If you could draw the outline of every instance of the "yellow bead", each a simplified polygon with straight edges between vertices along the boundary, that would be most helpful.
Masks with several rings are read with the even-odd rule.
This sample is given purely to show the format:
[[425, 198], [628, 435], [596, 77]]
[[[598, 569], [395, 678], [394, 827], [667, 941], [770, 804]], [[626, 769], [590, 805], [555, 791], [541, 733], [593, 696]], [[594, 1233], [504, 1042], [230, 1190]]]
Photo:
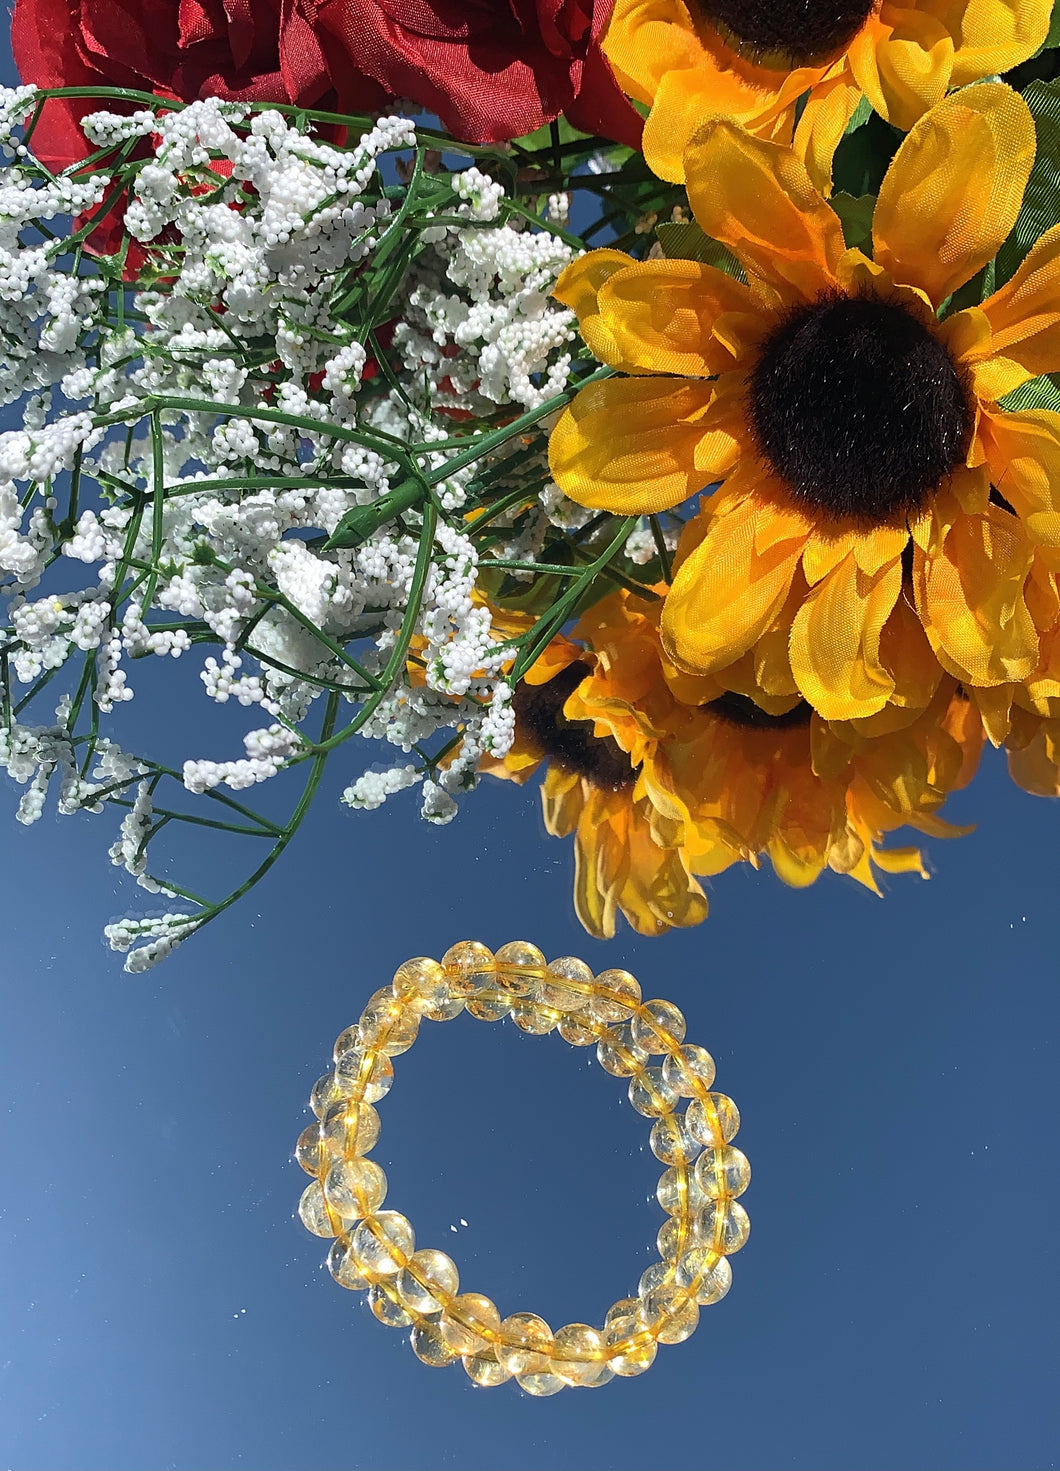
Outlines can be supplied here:
[[546, 1397], [557, 1393], [565, 1387], [565, 1381], [557, 1376], [549, 1372], [523, 1374], [515, 1376], [518, 1384], [524, 1391], [536, 1397]]
[[462, 1360], [465, 1371], [470, 1379], [479, 1387], [493, 1387], [508, 1381], [512, 1376], [499, 1362], [492, 1347], [473, 1354], [464, 1356]]
[[710, 1201], [696, 1214], [695, 1227], [697, 1243], [715, 1250], [725, 1255], [732, 1255], [739, 1251], [747, 1241], [750, 1231], [750, 1222], [746, 1211], [738, 1201], [726, 1198]]
[[340, 1096], [375, 1103], [388, 1093], [393, 1083], [393, 1065], [388, 1056], [375, 1050], [356, 1047], [344, 1053], [335, 1068], [335, 1082]]
[[400, 1212], [382, 1211], [367, 1217], [356, 1228], [351, 1237], [351, 1252], [362, 1270], [382, 1276], [396, 1276], [407, 1264], [414, 1252], [415, 1237], [411, 1223]]
[[641, 1304], [639, 1298], [627, 1298], [615, 1303], [607, 1314], [603, 1335], [605, 1346], [609, 1354], [608, 1361], [614, 1373], [626, 1377], [638, 1375], [649, 1369], [657, 1356], [657, 1341], [644, 1326], [641, 1314]]
[[553, 1336], [547, 1322], [534, 1314], [522, 1312], [506, 1317], [500, 1325], [501, 1340], [497, 1345], [498, 1360], [510, 1373], [516, 1375], [546, 1373], [550, 1364]]
[[425, 957], [418, 957], [404, 962], [394, 974], [391, 987], [395, 997], [406, 1002], [421, 1014], [429, 1014], [432, 1008], [442, 1007], [449, 998], [449, 986], [444, 968], [435, 960]]
[[443, 955], [441, 963], [446, 973], [452, 995], [467, 998], [482, 990], [495, 987], [496, 973], [495, 959], [492, 952], [479, 941], [461, 941], [452, 947]]
[[696, 1178], [705, 1195], [712, 1199], [738, 1196], [746, 1190], [750, 1182], [751, 1174], [750, 1164], [741, 1151], [731, 1146], [727, 1146], [721, 1149], [705, 1149], [696, 1162]]
[[691, 1135], [684, 1114], [670, 1113], [656, 1119], [650, 1133], [650, 1147], [657, 1158], [666, 1163], [679, 1164], [692, 1162], [699, 1153], [701, 1146]]
[[446, 1343], [460, 1355], [477, 1353], [496, 1339], [500, 1329], [500, 1317], [497, 1309], [490, 1299], [480, 1294], [471, 1292], [458, 1295], [446, 1307], [440, 1320], [441, 1331]]
[[300, 1218], [307, 1229], [312, 1233], [321, 1237], [335, 1237], [341, 1226], [329, 1208], [319, 1181], [314, 1180], [306, 1188], [301, 1197], [298, 1209]]
[[499, 1021], [508, 1015], [512, 1006], [511, 998], [499, 990], [483, 991], [466, 1002], [466, 1012], [475, 1018], [489, 1022]]
[[664, 1073], [669, 1084], [682, 1097], [693, 1097], [700, 1096], [711, 1088], [715, 1075], [715, 1063], [710, 1053], [703, 1048], [694, 1044], [683, 1044], [677, 1052], [668, 1054], [663, 1063]]
[[687, 1118], [690, 1131], [695, 1139], [713, 1148], [720, 1148], [731, 1141], [738, 1131], [740, 1123], [740, 1114], [732, 1099], [722, 1093], [707, 1093], [703, 1098], [694, 1098], [688, 1105]]
[[306, 1127], [300, 1135], [295, 1148], [295, 1158], [301, 1167], [309, 1174], [315, 1177], [319, 1172], [323, 1163], [331, 1158], [327, 1144], [321, 1140], [321, 1127], [316, 1121]]
[[657, 1192], [659, 1203], [666, 1213], [673, 1216], [683, 1213], [692, 1216], [705, 1204], [707, 1199], [693, 1170], [680, 1167], [671, 1167], [664, 1172], [659, 1181]]
[[591, 968], [582, 961], [574, 957], [566, 956], [550, 962], [536, 989], [536, 995], [542, 1003], [564, 1012], [577, 1011], [586, 1007], [591, 996], [594, 979]]
[[375, 1213], [383, 1203], [387, 1188], [387, 1178], [381, 1167], [373, 1161], [355, 1156], [336, 1160], [329, 1169], [324, 1181], [324, 1192], [328, 1203], [337, 1216], [346, 1222], [352, 1222]]
[[447, 991], [445, 999], [438, 1002], [422, 1008], [422, 1015], [429, 1020], [437, 1022], [444, 1022], [453, 1019], [463, 1011], [465, 1006], [465, 998], [461, 996], [454, 996]]
[[694, 1244], [698, 1244], [693, 1225], [687, 1216], [676, 1215], [665, 1220], [657, 1235], [657, 1249], [664, 1262], [673, 1262]]
[[561, 1037], [573, 1046], [589, 1046], [597, 1041], [597, 1032], [590, 1026], [579, 1020], [574, 1016], [565, 1015], [560, 1022], [557, 1029]]
[[686, 1025], [684, 1016], [671, 1002], [655, 999], [642, 1004], [633, 1015], [631, 1024], [634, 1042], [650, 1054], [677, 1052], [685, 1036]]
[[641, 1002], [641, 988], [635, 978], [627, 971], [620, 969], [607, 969], [594, 978], [593, 994], [589, 1002], [589, 1010], [594, 1019], [609, 1024], [628, 1020]]
[[645, 1068], [630, 1078], [628, 1090], [630, 1103], [640, 1113], [648, 1117], [658, 1117], [673, 1110], [677, 1102], [677, 1096], [664, 1080], [661, 1067], [651, 1066]]
[[629, 1024], [621, 1024], [609, 1028], [600, 1038], [597, 1050], [598, 1059], [604, 1070], [614, 1076], [622, 1077], [637, 1074], [647, 1065], [648, 1054], [634, 1044]]
[[318, 1119], [322, 1118], [329, 1106], [343, 1096], [337, 1084], [334, 1069], [321, 1076], [314, 1085], [310, 1097], [310, 1107]]
[[368, 1299], [371, 1310], [378, 1320], [390, 1327], [407, 1327], [415, 1321], [406, 1310], [391, 1283], [373, 1283], [368, 1294]]
[[419, 1323], [412, 1329], [410, 1340], [413, 1351], [422, 1362], [433, 1367], [444, 1367], [452, 1363], [460, 1356], [451, 1349], [442, 1337], [439, 1323], [428, 1320]]
[[343, 1099], [330, 1106], [319, 1126], [320, 1137], [332, 1154], [353, 1155], [365, 1155], [372, 1149], [378, 1140], [380, 1129], [379, 1114], [371, 1104], [348, 1099]]
[[497, 951], [495, 957], [498, 985], [512, 997], [528, 996], [543, 976], [546, 963], [544, 955], [536, 946], [524, 941], [514, 941], [506, 944]]
[[441, 1311], [448, 1300], [457, 1294], [459, 1283], [458, 1268], [444, 1252], [428, 1248], [415, 1252], [406, 1268], [399, 1275], [396, 1285], [403, 1302], [411, 1309], [423, 1315]]
[[704, 1247], [694, 1247], [679, 1260], [675, 1276], [678, 1285], [695, 1292], [697, 1302], [701, 1305], [709, 1305], [721, 1300], [729, 1290], [732, 1280], [732, 1270], [727, 1258], [718, 1256], [712, 1249]]
[[614, 1375], [607, 1363], [602, 1335], [587, 1324], [571, 1324], [558, 1329], [555, 1334], [551, 1366], [551, 1372], [569, 1384], [581, 1387], [596, 1387], [610, 1380]]
[[563, 1018], [563, 1012], [539, 1003], [530, 998], [524, 998], [512, 1002], [511, 1013], [515, 1025], [522, 1031], [532, 1035], [543, 1035], [554, 1030]]
[[645, 1322], [659, 1342], [666, 1344], [677, 1344], [689, 1338], [699, 1324], [699, 1307], [695, 1298], [689, 1295], [686, 1289], [674, 1285], [661, 1287], [644, 1299], [642, 1310]]
[[638, 1296], [642, 1302], [662, 1287], [673, 1285], [675, 1279], [676, 1263], [671, 1261], [658, 1261], [650, 1265], [641, 1275], [638, 1285]]
[[371, 1285], [373, 1279], [362, 1271], [350, 1251], [350, 1240], [345, 1236], [336, 1238], [329, 1252], [327, 1260], [328, 1269], [337, 1283], [350, 1290], [367, 1290]]
[[371, 997], [360, 1018], [357, 1031], [360, 1045], [366, 1048], [373, 1048], [392, 1057], [407, 1051], [415, 1042], [420, 1023], [419, 1013], [396, 998], [389, 987], [378, 991]]

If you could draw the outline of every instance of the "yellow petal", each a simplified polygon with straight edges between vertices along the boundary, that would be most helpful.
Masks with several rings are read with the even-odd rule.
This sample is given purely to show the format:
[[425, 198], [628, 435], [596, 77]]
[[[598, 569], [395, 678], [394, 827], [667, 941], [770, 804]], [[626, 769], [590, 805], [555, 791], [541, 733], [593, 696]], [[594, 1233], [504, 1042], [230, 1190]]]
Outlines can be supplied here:
[[957, 88], [983, 77], [1004, 72], [1034, 55], [1045, 42], [1053, 6], [1052, 0], [964, 0], [958, 7], [960, 13], [959, 30], [954, 33], [958, 41], [950, 84]]
[[992, 330], [991, 351], [1017, 363], [1033, 376], [1060, 369], [1060, 227], [1059, 223], [1042, 235], [1009, 281], [982, 304], [981, 310], [988, 320]]
[[935, 8], [922, 3], [903, 6], [884, 0], [878, 15], [871, 20], [849, 48], [849, 62], [859, 86], [879, 115], [903, 130], [910, 130], [922, 114], [945, 95], [953, 65], [954, 43], [950, 32], [931, 11]]
[[1037, 634], [1024, 597], [1024, 584], [1031, 561], [1031, 546], [1016, 516], [991, 505], [983, 515], [958, 517], [935, 556], [928, 557], [917, 547], [914, 556], [914, 587], [918, 610], [930, 641], [943, 667], [967, 684], [988, 687], [1025, 679], [1036, 668], [1038, 652]]
[[689, 199], [695, 218], [707, 234], [727, 244], [749, 271], [774, 284], [786, 284], [787, 296], [811, 299], [834, 283], [835, 267], [845, 248], [840, 222], [813, 185], [802, 162], [786, 147], [753, 137], [727, 121], [715, 119], [705, 123], [694, 136], [685, 154]]
[[812, 184], [825, 197], [832, 193], [832, 170], [835, 151], [861, 99], [862, 92], [848, 68], [842, 67], [836, 75], [824, 79], [812, 89], [796, 128], [793, 141], [793, 151], [804, 164]]
[[649, 514], [673, 507], [723, 477], [738, 457], [739, 449], [728, 404], [711, 416], [714, 385], [694, 380], [639, 377], [607, 380], [586, 386], [564, 412], [552, 433], [549, 446], [551, 474], [564, 493], [580, 504], [621, 514]]
[[554, 297], [577, 314], [581, 334], [588, 347], [599, 360], [617, 369], [635, 371], [635, 365], [626, 361], [609, 331], [599, 317], [598, 296], [601, 288], [611, 276], [633, 264], [632, 258], [621, 251], [601, 249], [588, 252], [567, 266], [560, 276], [553, 291]]
[[711, 265], [675, 259], [638, 262], [609, 277], [599, 290], [598, 311], [610, 340], [614, 341], [624, 362], [650, 371], [688, 376], [709, 376], [733, 368], [733, 358], [728, 349], [713, 338], [713, 326], [718, 317], [729, 312], [747, 313], [755, 311], [755, 300], [745, 285]]
[[912, 129], [894, 156], [881, 185], [873, 222], [874, 259], [897, 279], [923, 288], [936, 307], [994, 256], [1015, 222], [1035, 155], [1036, 137], [1031, 113], [1019, 93], [1000, 83], [984, 83], [952, 95], [936, 105]]
[[665, 74], [671, 70], [692, 68], [703, 61], [703, 48], [689, 19], [688, 12], [680, 0], [616, 0], [604, 37], [603, 49], [620, 85], [628, 95], [645, 104], [650, 104]]
[[702, 541], [683, 562], [664, 605], [660, 630], [665, 650], [676, 665], [692, 673], [707, 674], [731, 664], [756, 642], [782, 606], [794, 575], [802, 547], [801, 539], [778, 543], [763, 555], [755, 552], [755, 519], [770, 512], [751, 497], [724, 517], [712, 521]]
[[982, 430], [994, 483], [1019, 514], [1032, 541], [1048, 553], [1051, 566], [1060, 566], [1060, 414], [1046, 410], [1031, 410], [1018, 413], [983, 413]]
[[871, 715], [883, 708], [894, 688], [894, 680], [880, 661], [880, 635], [900, 593], [902, 577], [900, 556], [872, 575], [862, 572], [852, 554], [809, 593], [791, 628], [791, 667], [802, 694], [824, 720], [846, 720]]

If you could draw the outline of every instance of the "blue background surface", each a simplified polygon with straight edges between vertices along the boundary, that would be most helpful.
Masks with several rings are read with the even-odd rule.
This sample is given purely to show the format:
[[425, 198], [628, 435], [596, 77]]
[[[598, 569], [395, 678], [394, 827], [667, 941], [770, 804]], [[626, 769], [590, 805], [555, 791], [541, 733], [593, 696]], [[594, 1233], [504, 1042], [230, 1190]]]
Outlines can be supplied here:
[[[808, 892], [787, 891], [769, 872], [731, 871], [714, 882], [706, 925], [648, 942], [625, 929], [609, 944], [585, 937], [570, 911], [571, 846], [544, 837], [536, 790], [487, 783], [446, 830], [422, 824], [410, 793], [371, 815], [340, 811], [338, 793], [374, 754], [358, 743], [338, 756], [297, 844], [254, 894], [147, 977], [128, 977], [98, 939], [102, 923], [153, 903], [106, 860], [115, 814], [14, 823], [15, 787], [0, 791], [4, 1012], [0, 1040], [5, 1176], [0, 1205], [4, 1346], [0, 1351], [0, 1462], [22, 1468], [307, 1468], [636, 1471], [640, 1468], [1011, 1468], [1057, 1464], [1057, 806], [1016, 791], [995, 753], [946, 815], [979, 824], [973, 836], [929, 844], [934, 879], [890, 879], [884, 903], [831, 874]], [[752, 1159], [751, 1242], [734, 1261], [734, 1288], [686, 1344], [664, 1349], [647, 1375], [545, 1400], [472, 1386], [459, 1367], [433, 1371], [321, 1267], [327, 1244], [308, 1235], [293, 1213], [306, 1178], [291, 1159], [311, 1084], [327, 1063], [333, 1039], [402, 959], [464, 939], [532, 939], [546, 951], [632, 969], [648, 995], [676, 1001], [744, 1116], [738, 1143]], [[654, 1257], [658, 1164], [647, 1149], [647, 1126], [588, 1052], [463, 1017], [443, 1027], [426, 1022], [380, 1109], [389, 1205], [410, 1215], [419, 1243], [450, 1252], [466, 1287], [552, 1322], [597, 1321]], [[241, 714], [208, 705], [190, 661], [134, 669], [137, 698], [116, 716], [117, 738], [180, 757], [240, 755]], [[177, 837], [178, 873], [216, 889], [229, 869], [221, 848]]]

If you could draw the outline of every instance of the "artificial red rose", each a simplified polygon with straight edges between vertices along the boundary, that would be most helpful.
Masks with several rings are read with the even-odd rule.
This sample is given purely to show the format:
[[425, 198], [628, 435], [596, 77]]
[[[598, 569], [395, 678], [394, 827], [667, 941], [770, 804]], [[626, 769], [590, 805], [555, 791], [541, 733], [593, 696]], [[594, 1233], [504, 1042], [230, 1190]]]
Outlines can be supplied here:
[[[333, 46], [324, 47], [312, 23], [314, 0], [16, 0], [12, 23], [12, 48], [21, 79], [43, 87], [118, 85], [187, 101], [208, 97], [289, 103], [358, 112], [376, 111], [387, 102], [385, 90]], [[116, 111], [130, 109], [89, 99], [50, 101], [33, 137], [33, 152], [52, 168], [63, 168], [92, 151], [79, 127], [80, 117], [105, 105]]]
[[373, 78], [392, 95], [408, 98], [437, 113], [447, 130], [468, 142], [504, 141], [531, 131], [564, 113], [576, 128], [640, 147], [641, 119], [622, 94], [600, 49], [600, 39], [615, 0], [313, 0], [318, 28], [331, 33], [353, 65]]

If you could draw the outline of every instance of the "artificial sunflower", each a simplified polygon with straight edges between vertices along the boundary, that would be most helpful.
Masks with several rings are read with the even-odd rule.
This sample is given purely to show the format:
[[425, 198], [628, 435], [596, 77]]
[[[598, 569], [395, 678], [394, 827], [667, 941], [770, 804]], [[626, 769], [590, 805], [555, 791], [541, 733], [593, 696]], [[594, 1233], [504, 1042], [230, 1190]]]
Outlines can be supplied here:
[[637, 262], [615, 250], [591, 251], [562, 273], [555, 294], [578, 314], [583, 336], [598, 358], [626, 375], [587, 385], [559, 420], [549, 445], [553, 477], [573, 501], [619, 513], [657, 513], [724, 481], [687, 527], [661, 624], [666, 652], [686, 672], [723, 677], [753, 661], [760, 687], [803, 697], [827, 721], [865, 719], [900, 706], [909, 718], [928, 707], [945, 673], [978, 692], [1021, 684], [1040, 664], [1039, 634], [1055, 620], [1060, 562], [1060, 413], [1004, 410], [998, 400], [1034, 377], [1060, 368], [1060, 225], [1041, 236], [1010, 281], [979, 305], [945, 314], [951, 295], [991, 261], [1016, 220], [1035, 151], [1034, 125], [1022, 97], [1003, 84], [983, 83], [949, 97], [926, 114], [903, 141], [882, 183], [872, 222], [873, 258], [845, 244], [840, 222], [791, 151], [719, 119], [706, 122], [686, 152], [689, 200], [701, 228], [731, 249], [747, 281], [686, 259]]
[[[794, 146], [818, 188], [827, 193], [834, 151], [863, 94], [884, 119], [906, 131], [949, 90], [1011, 68], [1034, 54], [1046, 41], [1053, 0], [794, 0], [617, 0], [604, 42], [605, 53], [624, 91], [651, 109], [642, 138], [648, 166], [663, 179], [684, 182], [685, 148], [705, 116], [722, 116], [738, 122], [754, 134]], [[808, 97], [796, 127], [796, 103], [806, 93]]]

